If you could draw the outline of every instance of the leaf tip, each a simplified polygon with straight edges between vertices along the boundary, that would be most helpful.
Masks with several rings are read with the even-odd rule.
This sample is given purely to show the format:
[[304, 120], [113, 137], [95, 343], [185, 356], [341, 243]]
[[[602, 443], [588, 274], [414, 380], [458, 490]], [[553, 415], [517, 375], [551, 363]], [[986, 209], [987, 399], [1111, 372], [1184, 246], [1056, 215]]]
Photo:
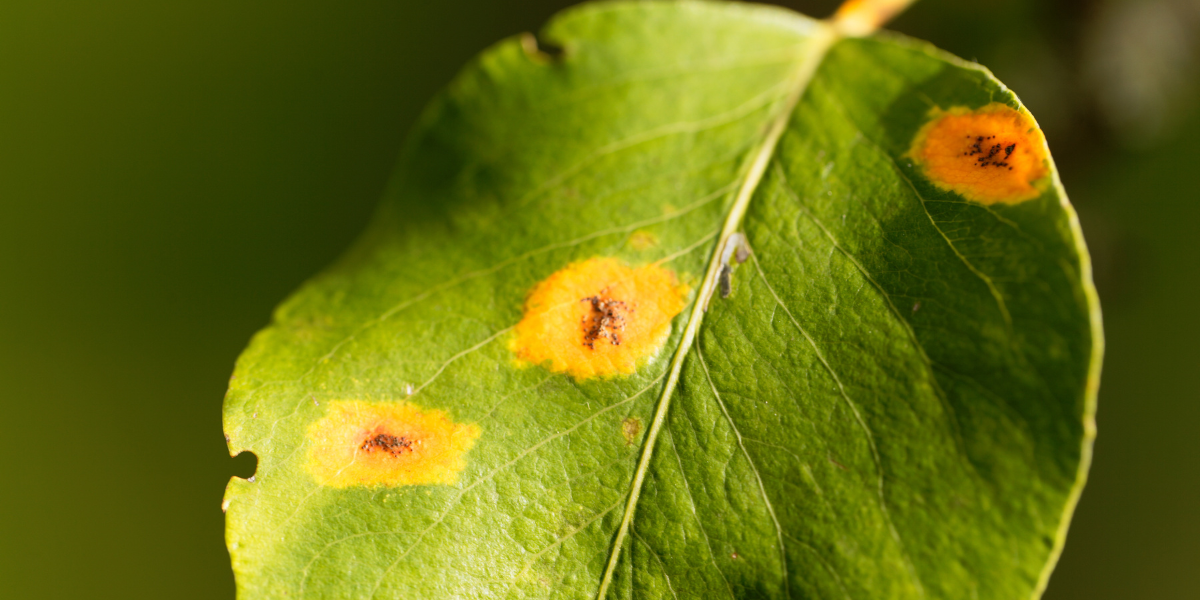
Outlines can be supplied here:
[[521, 47], [524, 52], [533, 62], [541, 64], [548, 64], [560, 61], [565, 56], [565, 48], [561, 46], [546, 41], [538, 36], [528, 32], [524, 32], [519, 37]]

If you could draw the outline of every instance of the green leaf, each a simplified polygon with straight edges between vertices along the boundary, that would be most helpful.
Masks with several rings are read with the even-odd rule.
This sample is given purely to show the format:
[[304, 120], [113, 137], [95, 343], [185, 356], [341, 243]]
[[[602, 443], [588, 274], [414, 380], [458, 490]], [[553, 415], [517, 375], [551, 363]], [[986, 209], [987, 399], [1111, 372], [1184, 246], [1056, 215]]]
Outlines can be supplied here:
[[[434, 101], [415, 130], [372, 227], [342, 259], [290, 298], [239, 359], [223, 412], [230, 449], [259, 455], [256, 477], [232, 480], [226, 493], [227, 537], [241, 598], [949, 598], [1012, 599], [1038, 596], [1056, 559], [1089, 462], [1101, 343], [1099, 314], [1079, 227], [1037, 130], [1014, 95], [982, 68], [897, 35], [848, 38], [827, 23], [762, 6], [683, 2], [593, 4], [558, 15], [539, 37], [562, 52], [542, 52], [531, 36], [509, 39], [484, 52]], [[533, 327], [533, 314], [543, 308], [571, 315]]]

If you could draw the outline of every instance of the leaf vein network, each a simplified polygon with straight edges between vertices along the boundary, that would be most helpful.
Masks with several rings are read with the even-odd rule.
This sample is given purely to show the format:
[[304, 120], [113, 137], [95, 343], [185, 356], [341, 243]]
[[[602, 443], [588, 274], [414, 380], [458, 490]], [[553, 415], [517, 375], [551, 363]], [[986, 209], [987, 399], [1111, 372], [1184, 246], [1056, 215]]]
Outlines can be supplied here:
[[[314, 554], [302, 569], [302, 574], [299, 598], [304, 598], [306, 582], [310, 574], [311, 566], [330, 548], [341, 543], [362, 537], [367, 537], [379, 535], [420, 535], [422, 531], [393, 531], [375, 532], [362, 532], [345, 536], [332, 540]], [[634, 453], [628, 453], [620, 457], [587, 472], [567, 479], [549, 489], [556, 489], [584, 479], [590, 477], [632, 457]]]
[[[966, 442], [961, 430], [956, 409], [949, 401], [934, 370], [935, 365], [926, 352], [910, 322], [902, 316], [891, 295], [853, 254], [840, 244], [836, 237], [806, 205], [793, 189], [783, 168], [776, 162], [774, 166], [785, 194], [792, 200], [802, 214], [818, 227], [829, 241], [834, 249], [849, 261], [872, 286], [887, 304], [888, 312], [894, 320], [905, 331], [906, 336], [917, 355], [925, 366], [927, 378], [939, 402], [953, 421], [952, 429], [959, 452], [965, 458], [969, 456], [966, 450]], [[976, 475], [979, 475], [977, 468], [968, 460], [968, 464]]]
[[930, 223], [949, 248], [968, 270], [981, 280], [988, 289], [995, 301], [1008, 330], [1010, 337], [1012, 333], [1012, 319], [1006, 303], [1002, 295], [992, 279], [975, 266], [957, 247], [941, 228], [938, 222], [929, 211], [924, 196], [918, 191], [910, 177], [901, 169], [896, 159], [869, 136], [849, 117], [841, 103], [831, 96], [828, 100], [842, 116], [844, 120], [858, 131], [859, 138], [867, 140], [869, 146], [885, 159], [895, 173], [904, 181], [911, 192], [920, 204], [923, 211]]
[[692, 121], [681, 121], [660, 126], [607, 144], [536, 186], [515, 201], [510, 211], [518, 210], [543, 194], [557, 188], [566, 180], [581, 172], [591, 164], [601, 159], [655, 140], [675, 135], [694, 134], [717, 128], [750, 116], [756, 111], [768, 107], [786, 95], [788, 86], [786, 81], [771, 87], [737, 106], [722, 113]]
[[668, 428], [667, 435], [678, 465], [680, 477], [684, 484], [684, 489], [688, 498], [692, 514], [697, 526], [704, 538], [709, 551], [710, 559], [714, 569], [719, 573], [727, 587], [730, 599], [737, 599], [731, 583], [716, 561], [717, 554], [702, 520], [699, 516], [696, 501], [687, 478], [687, 473], [670, 429]]
[[698, 360], [704, 371], [706, 378], [717, 404], [733, 431], [740, 449], [755, 476], [761, 498], [776, 530], [777, 539], [780, 555], [781, 569], [785, 592], [788, 598], [791, 598], [790, 577], [788, 572], [787, 555], [784, 539], [783, 530], [764, 486], [762, 476], [745, 446], [740, 431], [735, 423], [712, 380], [710, 371], [699, 344], [695, 348]]
[[547, 444], [559, 438], [566, 436], [594, 420], [600, 416], [621, 406], [631, 403], [662, 380], [666, 376], [665, 372], [654, 379], [648, 385], [629, 397], [601, 409], [569, 428], [554, 434], [525, 449], [512, 459], [494, 469], [465, 487], [450, 501], [448, 506], [436, 521], [432, 523], [420, 532], [417, 540], [396, 558], [376, 581], [368, 597], [372, 597], [393, 569], [410, 553], [422, 543], [428, 533], [443, 523], [445, 519], [466, 493], [518, 462]]
[[[365, 331], [407, 308], [430, 297], [434, 294], [476, 278], [497, 272], [504, 268], [544, 253], [558, 249], [574, 247], [591, 240], [610, 235], [628, 233], [647, 226], [671, 221], [686, 215], [715, 201], [727, 194], [737, 182], [732, 182], [702, 197], [696, 201], [676, 211], [652, 218], [638, 221], [622, 226], [600, 230], [578, 238], [545, 246], [505, 260], [485, 269], [474, 271], [434, 286], [428, 290], [401, 302], [378, 316], [363, 323], [350, 334], [335, 344], [304, 373], [292, 380], [275, 380], [263, 382], [248, 392], [248, 397], [253, 397], [257, 392], [270, 385], [296, 385], [315, 373], [317, 369], [335, 356], [343, 347]], [[278, 424], [297, 415], [300, 409], [308, 399], [304, 397], [295, 404], [291, 412], [274, 420], [268, 434], [254, 443], [261, 444], [273, 439]], [[709, 235], [681, 251], [660, 259], [657, 263], [667, 262], [691, 251], [713, 237]], [[284, 459], [291, 457], [294, 451]], [[270, 472], [269, 468], [262, 473]]]
[[644, 540], [637, 532], [635, 528], [631, 528], [630, 535], [637, 541], [643, 545], [654, 559], [660, 570], [663, 574], [663, 578], [671, 594], [672, 598], [678, 600], [678, 596], [675, 591], [665, 564], [662, 559], [649, 543]]
[[750, 257], [761, 279], [778, 304], [807, 341], [812, 348], [819, 361], [834, 380], [840, 396], [854, 415], [859, 426], [866, 436], [871, 452], [877, 475], [877, 492], [880, 509], [895, 542], [903, 557], [914, 586], [920, 596], [924, 596], [924, 588], [914, 567], [911, 559], [888, 511], [885, 494], [885, 481], [883, 467], [874, 434], [866, 423], [858, 407], [848, 395], [840, 378], [826, 359], [815, 341], [796, 319], [788, 307], [777, 294], [767, 278], [756, 256], [752, 253]]

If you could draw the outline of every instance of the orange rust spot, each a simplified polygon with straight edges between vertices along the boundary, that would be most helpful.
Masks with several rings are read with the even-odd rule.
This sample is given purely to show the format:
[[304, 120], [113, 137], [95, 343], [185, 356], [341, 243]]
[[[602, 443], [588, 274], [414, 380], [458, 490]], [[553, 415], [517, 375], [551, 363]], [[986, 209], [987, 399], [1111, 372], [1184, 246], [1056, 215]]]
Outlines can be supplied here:
[[324, 485], [341, 488], [356, 486], [396, 486], [430, 484], [454, 484], [465, 465], [464, 455], [474, 444], [480, 433], [478, 425], [454, 423], [444, 411], [423, 409], [410, 403], [378, 403], [350, 400], [329, 402], [326, 415], [309, 426], [307, 434], [309, 445], [307, 468], [317, 481]]
[[567, 373], [578, 379], [607, 375], [632, 373], [660, 350], [670, 332], [672, 319], [684, 308], [688, 288], [679, 283], [673, 272], [653, 264], [637, 268], [628, 267], [611, 258], [597, 258], [568, 265], [535, 286], [527, 299], [523, 318], [517, 325], [510, 346], [521, 362], [543, 365], [553, 372]]
[[962, 108], [936, 112], [933, 119], [922, 128], [915, 137], [908, 155], [921, 165], [930, 181], [940, 188], [957, 193], [968, 199], [985, 204], [1022, 202], [1038, 197], [1041, 193], [1039, 185], [1049, 173], [1045, 139], [1040, 129], [1027, 113], [999, 103], [993, 103], [973, 111]]

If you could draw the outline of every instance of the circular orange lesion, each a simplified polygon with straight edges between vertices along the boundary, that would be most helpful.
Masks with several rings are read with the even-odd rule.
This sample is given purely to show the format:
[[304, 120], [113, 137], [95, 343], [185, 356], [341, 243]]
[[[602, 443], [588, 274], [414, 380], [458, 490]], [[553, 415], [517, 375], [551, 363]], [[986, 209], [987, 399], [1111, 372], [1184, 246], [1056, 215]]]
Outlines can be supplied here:
[[975, 110], [956, 108], [946, 111], [937, 110], [934, 116], [915, 136], [908, 155], [920, 165], [931, 182], [942, 189], [955, 192], [970, 200], [986, 204], [1023, 202], [1041, 195], [1041, 185], [1049, 173], [1046, 145], [1042, 132], [1028, 113], [1000, 103], [993, 103]]
[[655, 264], [632, 268], [612, 258], [597, 258], [568, 265], [535, 286], [526, 300], [523, 319], [517, 324], [510, 346], [521, 363], [542, 365], [553, 372], [570, 374], [578, 379], [600, 376], [631, 373], [657, 354], [669, 335], [673, 318], [686, 306], [687, 286], [679, 283], [674, 273]]
[[410, 403], [383, 403], [350, 400], [329, 402], [326, 416], [310, 424], [307, 434], [309, 444], [307, 468], [320, 484], [339, 488], [380, 485], [391, 486], [434, 484], [454, 484], [465, 465], [464, 455], [474, 444], [480, 433], [478, 425], [454, 423], [444, 411], [423, 409]]

